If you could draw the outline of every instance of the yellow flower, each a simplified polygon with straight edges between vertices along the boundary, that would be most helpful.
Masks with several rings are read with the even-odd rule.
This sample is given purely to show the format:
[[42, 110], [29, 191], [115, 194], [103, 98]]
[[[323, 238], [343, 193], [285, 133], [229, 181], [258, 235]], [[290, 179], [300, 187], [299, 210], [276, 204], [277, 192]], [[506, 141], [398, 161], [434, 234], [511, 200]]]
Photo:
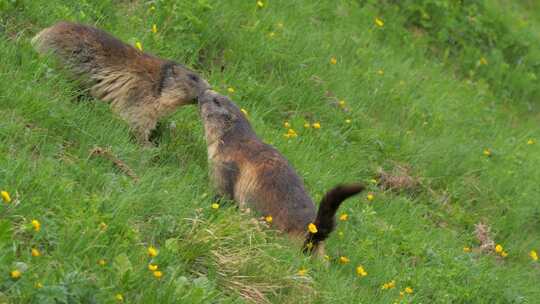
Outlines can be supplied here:
[[115, 297], [116, 301], [121, 302], [125, 301], [124, 300], [124, 298], [122, 294], [116, 294]]
[[212, 209], [219, 209], [220, 205], [217, 203], [213, 203], [211, 206]]
[[331, 57], [330, 62], [330, 63], [334, 65], [337, 64], [337, 59], [335, 57]]
[[264, 5], [263, 1], [257, 1], [257, 5], [259, 8], [263, 8], [264, 6]]
[[340, 256], [339, 261], [340, 264], [347, 264], [351, 261], [350, 260], [348, 257], [344, 256]]
[[35, 288], [39, 289], [43, 287], [42, 283], [41, 282], [37, 282], [35, 285]]
[[150, 9], [150, 11], [155, 11], [156, 9], [156, 7], [155, 6], [151, 6]]
[[375, 197], [374, 196], [372, 193], [369, 193], [367, 196], [367, 200], [369, 201], [373, 201]]
[[41, 256], [41, 254], [39, 250], [35, 248], [32, 248], [31, 250], [31, 254], [33, 257], [37, 257]]
[[148, 267], [149, 270], [152, 271], [157, 271], [158, 269], [158, 265], [154, 264], [149, 264]]
[[347, 221], [348, 219], [348, 214], [344, 213], [340, 215], [339, 219], [342, 221]]
[[403, 290], [408, 294], [412, 294], [413, 293], [413, 289], [411, 287], [407, 287]]
[[269, 32], [268, 36], [271, 38], [275, 36], [275, 32]]
[[103, 231], [107, 229], [108, 227], [108, 225], [106, 223], [102, 222], [99, 224], [99, 229]]
[[374, 18], [376, 19], [374, 20], [376, 25], [379, 27], [383, 27], [384, 25], [384, 21], [378, 18]]
[[152, 33], [155, 33], [153, 34], [157, 33], [157, 26], [158, 25], [154, 24], [152, 26], [151, 32], [152, 30]]
[[535, 250], [531, 250], [529, 254], [529, 255], [533, 261], [538, 261], [538, 255], [536, 251]]
[[268, 223], [272, 223], [273, 219], [272, 216], [269, 215], [265, 217], [265, 221]]
[[503, 251], [503, 253], [502, 251], [500, 255], [502, 255], [500, 256], [504, 258], [508, 256], [508, 253], [506, 251]]
[[106, 264], [106, 260], [104, 259], [99, 259], [98, 261], [98, 265], [103, 266], [107, 265]]
[[285, 25], [281, 22], [279, 22], [275, 25], [279, 28], [282, 29], [284, 26]]
[[377, 184], [379, 182], [375, 179], [370, 179], [370, 183], [375, 184]]
[[289, 129], [291, 126], [289, 122], [287, 121], [285, 121], [283, 125], [284, 125], [285, 128]]
[[9, 193], [6, 191], [1, 191], [0, 194], [2, 198], [2, 199], [5, 203], [9, 203], [11, 202], [11, 198]]
[[492, 155], [491, 149], [487, 148], [483, 150], [483, 155], [487, 156], [488, 157]]
[[348, 124], [351, 124], [352, 120], [351, 122], [351, 119], [347, 119], [344, 121]]
[[142, 52], [143, 50], [141, 42], [137, 41], [135, 44], [135, 46], [138, 50]]
[[240, 109], [242, 113], [246, 116], [248, 116], [248, 111], [246, 109], [242, 108]]
[[363, 265], [362, 267], [361, 265], [356, 267], [356, 272], [358, 276], [363, 277], [368, 275], [368, 274], [363, 267]]
[[298, 270], [297, 274], [300, 276], [305, 276], [307, 273], [307, 269], [303, 268], [302, 268]]
[[503, 251], [503, 247], [499, 244], [498, 243], [495, 247], [495, 252], [498, 253], [502, 253]]
[[384, 76], [384, 71], [385, 70], [381, 69], [377, 71], [378, 74], [382, 76], [383, 74]]
[[288, 130], [287, 134], [283, 135], [287, 138], [291, 138], [291, 137], [293, 138], [298, 136], [295, 130], [293, 129], [288, 129]]
[[324, 255], [324, 259], [328, 261], [330, 261], [330, 259], [331, 259], [329, 255]]
[[311, 126], [311, 124], [307, 122], [305, 123], [304, 124], [304, 128], [310, 128]]
[[393, 280], [387, 283], [384, 283], [381, 288], [381, 289], [385, 290], [394, 288], [395, 286], [395, 280]]
[[36, 232], [39, 232], [41, 228], [41, 225], [39, 221], [35, 219], [34, 218], [31, 222], [31, 224], [33, 228]]
[[153, 271], [153, 276], [158, 279], [160, 279], [163, 275], [164, 274], [160, 271]]
[[534, 144], [536, 142], [532, 139], [528, 139], [527, 144], [530, 145]]
[[148, 246], [147, 252], [150, 257], [156, 257], [158, 255], [158, 251], [155, 247], [151, 246], [149, 248]]
[[315, 129], [320, 129], [321, 127], [320, 122], [316, 122], [312, 124], [312, 127]]
[[10, 277], [13, 279], [19, 279], [22, 275], [21, 271], [20, 271], [16, 269], [10, 272]]
[[314, 223], [310, 223], [308, 226], [308, 231], [313, 234], [314, 234], [318, 232], [318, 230], [315, 224]]
[[464, 247], [463, 248], [463, 252], [468, 253], [472, 252], [471, 251], [471, 248], [466, 246]]
[[235, 89], [232, 87], [230, 87], [226, 90], [231, 94], [235, 93]]
[[479, 61], [479, 64], [482, 65], [487, 65], [488, 63], [487, 59], [483, 57], [481, 57]]
[[312, 242], [308, 242], [306, 245], [306, 248], [310, 250], [313, 248], [313, 243]]
[[340, 100], [339, 103], [338, 102], [340, 108], [345, 108], [346, 106], [346, 101], [344, 100]]

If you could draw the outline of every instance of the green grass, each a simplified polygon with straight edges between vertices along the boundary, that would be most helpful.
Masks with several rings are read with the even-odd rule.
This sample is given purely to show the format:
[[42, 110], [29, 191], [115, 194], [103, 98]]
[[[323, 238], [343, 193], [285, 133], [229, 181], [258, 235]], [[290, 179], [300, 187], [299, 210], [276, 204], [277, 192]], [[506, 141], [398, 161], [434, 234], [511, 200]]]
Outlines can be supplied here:
[[[411, 35], [398, 9], [386, 9], [390, 2], [366, 1], [265, 1], [262, 9], [253, 1], [62, 1], [0, 1], [0, 190], [10, 191], [13, 202], [0, 207], [0, 303], [114, 303], [116, 294], [122, 294], [125, 303], [240, 303], [249, 301], [284, 303], [536, 303], [539, 296], [540, 265], [528, 256], [531, 250], [540, 251], [540, 206], [538, 199], [540, 142], [528, 146], [528, 139], [540, 141], [537, 106], [533, 88], [526, 94], [518, 94], [522, 85], [530, 83], [530, 73], [539, 66], [534, 61], [539, 46], [531, 44], [526, 68], [510, 65], [512, 78], [483, 79], [488, 73], [456, 73], [480, 58], [446, 58], [433, 51], [429, 34]], [[365, 195], [348, 200], [340, 211], [350, 215], [325, 244], [331, 263], [304, 257], [296, 244], [228, 204], [216, 210], [211, 208], [213, 192], [208, 180], [206, 149], [196, 107], [185, 107], [163, 120], [163, 135], [159, 147], [144, 150], [133, 141], [124, 122], [112, 114], [107, 105], [93, 100], [77, 101], [77, 88], [45, 58], [38, 58], [28, 40], [42, 28], [64, 19], [96, 24], [130, 43], [141, 42], [146, 51], [182, 62], [199, 71], [219, 91], [230, 95], [248, 114], [259, 137], [276, 146], [294, 165], [316, 202], [331, 187], [342, 182], [365, 181], [376, 198], [369, 203]], [[530, 11], [534, 1], [521, 1], [510, 5], [503, 1], [482, 1], [487, 10], [507, 12], [496, 21], [513, 30], [516, 17], [528, 20], [531, 30], [520, 28], [518, 38], [538, 36], [540, 16]], [[409, 166], [422, 185], [415, 193], [382, 192], [370, 182], [379, 167], [389, 170], [397, 164]], [[508, 252], [507, 258], [474, 250], [480, 245], [474, 234], [474, 225], [482, 221], [491, 227], [492, 238]], [[94, 146], [107, 147], [140, 177], [138, 184], [103, 158], [88, 156]], [[283, 122], [288, 120], [300, 136], [285, 140]], [[158, 264], [164, 275], [158, 281], [147, 268], [150, 262]], [[343, 111], [326, 96], [327, 92], [346, 102], [349, 111]], [[151, 260], [147, 254], [148, 245], [156, 247], [160, 254]], [[361, 264], [369, 274], [358, 278], [354, 269]], [[304, 123], [321, 122], [321, 129], [304, 129]], [[395, 279], [396, 288], [383, 291], [380, 286]], [[400, 299], [399, 292], [409, 285], [415, 291]], [[33, 218], [41, 221], [41, 231], [35, 232], [31, 225]], [[10, 270], [22, 270], [21, 279], [10, 279]], [[338, 256], [347, 256], [351, 262], [343, 266], [336, 262]], [[43, 255], [32, 258], [30, 248], [38, 248]], [[495, 72], [499, 63], [490, 59], [487, 66]], [[384, 19], [384, 27], [375, 26], [375, 17]], [[471, 44], [472, 54], [485, 46]], [[154, 22], [159, 29], [156, 35], [149, 30]], [[473, 247], [473, 253], [462, 252], [464, 246]], [[308, 270], [305, 276], [296, 275], [301, 268]], [[489, 147], [492, 157], [482, 154]]]

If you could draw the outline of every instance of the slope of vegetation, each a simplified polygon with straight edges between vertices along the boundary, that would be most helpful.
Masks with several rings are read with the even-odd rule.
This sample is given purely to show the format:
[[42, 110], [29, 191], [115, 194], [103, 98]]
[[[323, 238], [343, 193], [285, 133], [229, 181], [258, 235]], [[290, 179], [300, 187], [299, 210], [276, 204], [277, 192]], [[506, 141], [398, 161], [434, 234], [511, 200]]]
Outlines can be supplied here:
[[[376, 1], [372, 0], [308, 1], [204, 1], [159, 0], [155, 1], [34, 1], [0, 0], [0, 190], [5, 191], [0, 208], [0, 303], [504, 303], [535, 303], [540, 296], [540, 265], [534, 252], [540, 252], [540, 204], [538, 198], [540, 146], [537, 79], [540, 60], [539, 16], [534, 1], [446, 1], [438, 0]], [[162, 121], [160, 145], [146, 150], [134, 142], [125, 123], [99, 101], [79, 96], [78, 87], [47, 58], [38, 57], [28, 40], [41, 29], [60, 20], [70, 20], [96, 25], [133, 44], [139, 41], [145, 51], [181, 62], [200, 72], [219, 91], [230, 96], [246, 111], [259, 136], [279, 149], [299, 171], [315, 201], [337, 183], [364, 181], [370, 191], [346, 202], [338, 213], [347, 215], [325, 245], [328, 258], [310, 259], [301, 254], [298, 246], [252, 214], [243, 214], [231, 203], [212, 208], [213, 191], [208, 181], [206, 148], [196, 106], [184, 107]], [[91, 152], [99, 146], [134, 170], [135, 180], [106, 158]], [[376, 185], [382, 182], [402, 190], [384, 190]], [[298, 137], [284, 137], [290, 127]]]

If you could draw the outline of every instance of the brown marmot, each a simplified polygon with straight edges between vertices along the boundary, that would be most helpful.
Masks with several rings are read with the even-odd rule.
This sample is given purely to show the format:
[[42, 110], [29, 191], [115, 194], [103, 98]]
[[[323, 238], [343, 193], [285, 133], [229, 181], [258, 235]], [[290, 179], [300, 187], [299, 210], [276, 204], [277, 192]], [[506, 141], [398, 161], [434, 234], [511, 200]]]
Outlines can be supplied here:
[[256, 135], [247, 119], [235, 104], [226, 97], [208, 89], [198, 99], [200, 113], [204, 126], [207, 144], [211, 179], [219, 195], [233, 200], [239, 204], [240, 208], [251, 208], [264, 216], [272, 216], [272, 224], [280, 230], [302, 238], [304, 252], [309, 253], [322, 250], [321, 244], [335, 228], [335, 213], [342, 202], [349, 197], [362, 191], [365, 187], [360, 184], [342, 185], [334, 188], [325, 194], [317, 212], [314, 204], [306, 192], [303, 182], [283, 155], [273, 147], [262, 142]]
[[158, 119], [166, 114], [171, 113], [176, 107], [191, 103], [196, 103], [196, 97], [203, 91], [209, 88], [209, 84], [193, 71], [175, 62], [159, 58], [141, 51], [121, 41], [104, 31], [90, 26], [68, 22], [60, 22], [43, 30], [32, 39], [32, 44], [39, 53], [53, 53], [60, 61], [81, 83], [84, 89], [88, 89], [91, 96], [110, 103], [114, 111], [127, 121], [139, 141], [148, 146], [150, 133], [156, 126]]

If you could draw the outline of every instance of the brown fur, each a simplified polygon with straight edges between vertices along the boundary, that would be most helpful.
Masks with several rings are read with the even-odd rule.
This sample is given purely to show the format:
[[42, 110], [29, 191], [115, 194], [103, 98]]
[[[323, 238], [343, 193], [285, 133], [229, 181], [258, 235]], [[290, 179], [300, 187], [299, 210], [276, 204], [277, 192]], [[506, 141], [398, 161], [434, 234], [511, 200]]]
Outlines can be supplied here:
[[139, 141], [148, 145], [150, 133], [156, 126], [157, 120], [161, 117], [173, 111], [179, 106], [194, 103], [198, 94], [209, 87], [208, 83], [192, 71], [177, 63], [150, 55], [122, 42], [106, 32], [90, 26], [67, 22], [61, 22], [43, 30], [32, 39], [32, 43], [39, 53], [53, 53], [93, 96], [111, 104], [113, 110], [129, 123]]
[[[236, 105], [226, 97], [218, 94], [208, 89], [199, 98], [199, 106], [205, 129], [205, 134], [208, 146], [208, 156], [211, 169], [211, 178], [220, 195], [234, 200], [242, 207], [250, 207], [265, 216], [271, 215], [273, 219], [272, 225], [281, 230], [293, 235], [300, 236], [305, 240], [304, 251], [309, 252], [319, 249], [322, 241], [327, 238], [330, 232], [334, 229], [335, 223], [334, 217], [338, 207], [345, 199], [363, 190], [363, 186], [358, 184], [345, 186], [338, 186], [327, 193], [322, 201], [318, 214], [313, 202], [308, 195], [301, 179], [281, 153], [271, 146], [262, 142], [256, 135], [248, 121]], [[309, 223], [315, 223], [319, 231], [313, 234], [306, 232]]]

